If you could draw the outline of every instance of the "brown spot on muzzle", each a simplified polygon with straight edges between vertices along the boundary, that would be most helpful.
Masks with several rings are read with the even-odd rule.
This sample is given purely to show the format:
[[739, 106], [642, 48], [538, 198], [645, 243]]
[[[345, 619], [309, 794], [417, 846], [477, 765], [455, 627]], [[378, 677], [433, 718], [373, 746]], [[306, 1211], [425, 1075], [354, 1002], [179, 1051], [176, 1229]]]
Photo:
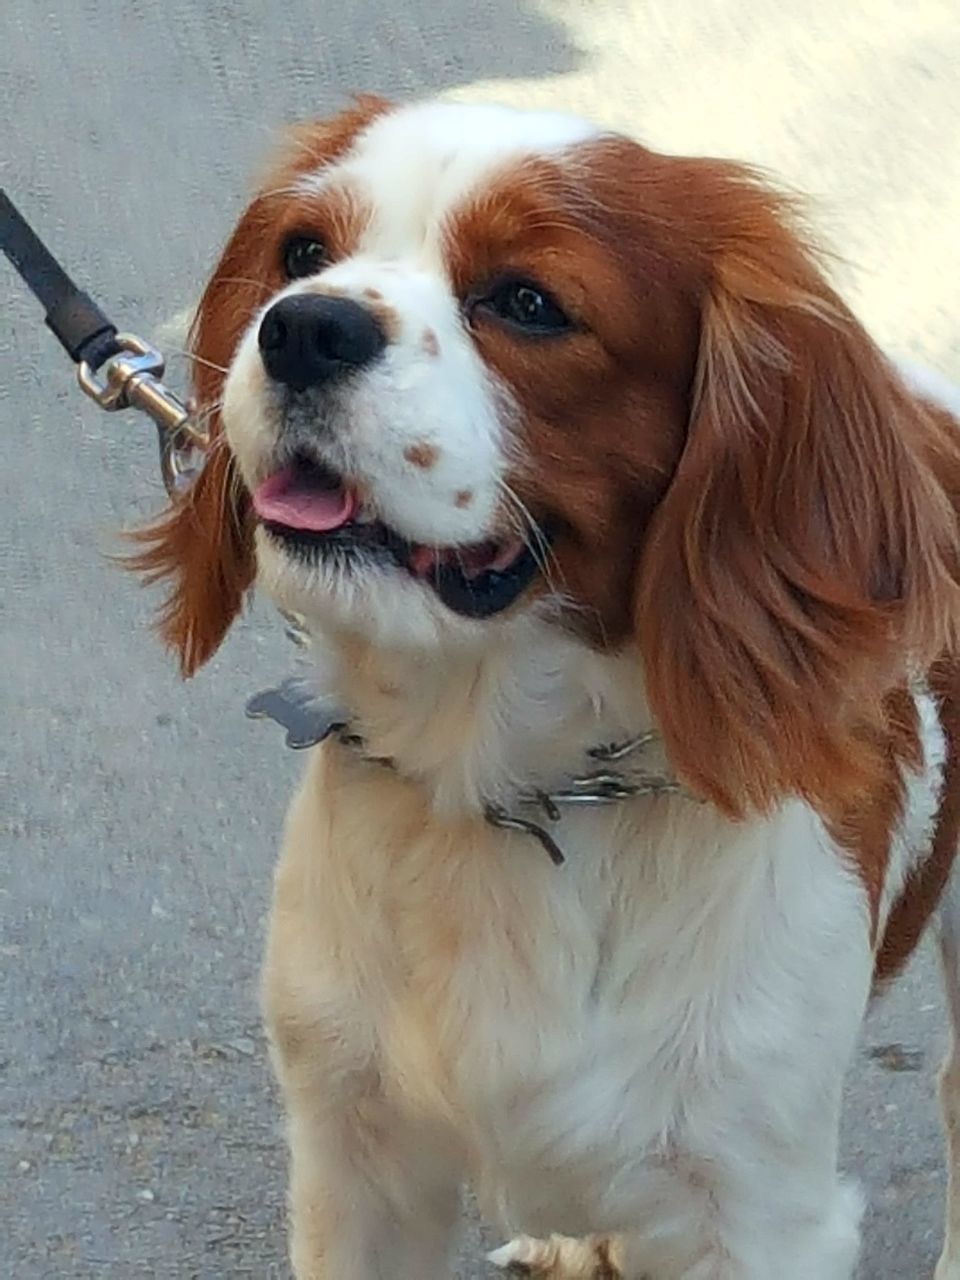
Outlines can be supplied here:
[[380, 326], [388, 342], [397, 342], [403, 329], [401, 319], [397, 311], [387, 303], [372, 301], [369, 310]]
[[430, 328], [426, 328], [423, 333], [421, 343], [422, 349], [428, 356], [435, 357], [439, 355], [440, 348], [438, 339], [436, 333]]
[[421, 441], [407, 447], [404, 451], [403, 457], [412, 465], [420, 469], [429, 470], [435, 465], [439, 457], [439, 450], [434, 446], [426, 442]]

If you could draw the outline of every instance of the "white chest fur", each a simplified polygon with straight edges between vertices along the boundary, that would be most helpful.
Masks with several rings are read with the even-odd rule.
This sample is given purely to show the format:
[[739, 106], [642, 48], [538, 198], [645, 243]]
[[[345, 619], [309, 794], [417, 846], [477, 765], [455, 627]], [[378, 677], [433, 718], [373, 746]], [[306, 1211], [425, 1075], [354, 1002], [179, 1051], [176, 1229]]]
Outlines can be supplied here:
[[568, 865], [556, 870], [532, 842], [493, 831], [477, 820], [452, 825], [431, 817], [417, 788], [335, 749], [314, 759], [292, 817], [278, 892], [310, 916], [298, 965], [298, 994], [342, 1044], [344, 1076], [361, 1083], [371, 1068], [395, 1108], [423, 1125], [448, 1127], [462, 1144], [486, 1205], [514, 1226], [536, 1232], [632, 1229], [650, 1233], [649, 1265], [671, 1278], [705, 1247], [720, 1181], [743, 1180], [735, 1200], [790, 1223], [816, 1213], [835, 1185], [835, 1131], [842, 1078], [868, 994], [872, 967], [867, 906], [862, 888], [808, 808], [792, 804], [768, 822], [744, 826], [723, 823], [707, 808], [676, 798], [647, 799], [564, 821]]

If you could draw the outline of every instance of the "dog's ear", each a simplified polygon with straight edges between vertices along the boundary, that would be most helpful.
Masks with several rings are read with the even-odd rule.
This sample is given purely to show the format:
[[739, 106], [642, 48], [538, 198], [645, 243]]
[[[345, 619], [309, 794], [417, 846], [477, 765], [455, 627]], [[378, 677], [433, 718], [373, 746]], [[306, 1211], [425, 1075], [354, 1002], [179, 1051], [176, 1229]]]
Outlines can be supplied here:
[[220, 414], [224, 380], [238, 344], [258, 310], [281, 285], [270, 232], [282, 215], [298, 177], [338, 158], [361, 130], [390, 108], [386, 101], [372, 97], [360, 97], [346, 110], [329, 120], [313, 122], [289, 129], [263, 179], [262, 192], [246, 209], [230, 238], [197, 308], [189, 337], [194, 401], [212, 442], [202, 470], [187, 494], [175, 499], [154, 522], [130, 535], [138, 549], [125, 562], [148, 582], [166, 581], [171, 587], [159, 614], [159, 634], [178, 655], [183, 675], [190, 676], [216, 652], [255, 578], [254, 523], [249, 497], [222, 433]]
[[856, 795], [882, 726], [884, 696], [956, 638], [958, 613], [957, 514], [935, 471], [948, 455], [957, 471], [957, 448], [905, 388], [866, 334], [827, 285], [775, 200], [748, 176], [732, 169], [719, 172], [713, 277], [702, 312], [698, 368], [685, 451], [651, 527], [638, 580], [637, 622], [650, 699], [674, 765], [696, 790], [734, 817], [792, 794], [811, 799]]
[[129, 535], [138, 548], [125, 562], [149, 583], [164, 581], [171, 585], [160, 612], [157, 626], [165, 643], [178, 655], [182, 673], [189, 677], [216, 652], [254, 579], [253, 519], [249, 499], [221, 430], [220, 410], [225, 374], [237, 345], [265, 293], [259, 272], [265, 203], [259, 198], [247, 209], [233, 233], [202, 296], [190, 332], [188, 347], [193, 360], [192, 383], [197, 415], [205, 425], [211, 443], [200, 473], [186, 493], [175, 498], [155, 521]]
[[172, 586], [159, 612], [158, 629], [165, 643], [178, 655], [183, 676], [190, 676], [215, 653], [241, 606], [254, 577], [254, 566], [249, 499], [242, 490], [230, 452], [217, 439], [196, 481], [184, 497], [175, 499], [156, 521], [130, 535], [140, 547], [125, 562], [149, 583], [166, 579]]

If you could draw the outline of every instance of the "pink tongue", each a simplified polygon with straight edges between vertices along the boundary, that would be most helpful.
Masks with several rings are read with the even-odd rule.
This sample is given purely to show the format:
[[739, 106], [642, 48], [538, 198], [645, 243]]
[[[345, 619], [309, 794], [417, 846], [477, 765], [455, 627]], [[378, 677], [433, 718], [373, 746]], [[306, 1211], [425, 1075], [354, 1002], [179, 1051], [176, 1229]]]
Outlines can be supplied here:
[[356, 494], [351, 490], [338, 486], [330, 488], [314, 482], [293, 467], [288, 467], [274, 474], [258, 486], [253, 495], [253, 507], [260, 519], [296, 529], [318, 532], [325, 532], [337, 529], [349, 522], [355, 514], [358, 504]]

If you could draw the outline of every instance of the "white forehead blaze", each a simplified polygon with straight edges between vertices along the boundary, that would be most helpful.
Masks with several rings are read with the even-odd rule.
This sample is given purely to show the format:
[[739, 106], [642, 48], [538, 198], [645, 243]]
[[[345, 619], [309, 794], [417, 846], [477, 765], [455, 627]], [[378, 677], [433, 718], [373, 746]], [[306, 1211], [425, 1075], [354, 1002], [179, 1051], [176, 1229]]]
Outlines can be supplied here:
[[436, 267], [440, 232], [451, 213], [496, 177], [498, 171], [525, 157], [554, 155], [598, 136], [596, 127], [578, 117], [546, 111], [520, 111], [506, 106], [433, 102], [402, 108], [378, 118], [356, 140], [351, 150], [339, 161], [302, 179], [304, 188], [319, 192], [345, 183], [368, 204], [372, 214], [358, 248], [358, 254], [390, 260], [415, 257]]

